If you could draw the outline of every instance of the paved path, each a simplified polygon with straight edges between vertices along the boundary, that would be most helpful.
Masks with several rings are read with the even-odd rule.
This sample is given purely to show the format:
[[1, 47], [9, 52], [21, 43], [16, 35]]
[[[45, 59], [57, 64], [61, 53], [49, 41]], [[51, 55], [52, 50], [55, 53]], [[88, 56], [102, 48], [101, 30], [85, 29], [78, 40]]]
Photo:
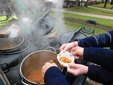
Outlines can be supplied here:
[[[98, 18], [105, 19], [113, 20], [113, 16], [108, 16], [95, 14], [85, 13], [81, 12], [69, 11], [65, 10], [67, 11], [63, 10], [63, 12], [66, 13], [76, 14], [86, 16], [94, 17]], [[113, 10], [101, 8], [89, 6], [92, 8], [101, 10], [112, 11], [113, 13]], [[58, 10], [61, 11], [62, 11], [62, 10]]]
[[87, 6], [94, 9], [96, 9], [103, 10], [113, 12], [113, 10], [109, 9], [102, 8], [91, 6]]
[[86, 16], [95, 17], [104, 19], [108, 19], [113, 20], [113, 17], [111, 16], [107, 16], [94, 14], [84, 13], [80, 12], [68, 11], [63, 11], [64, 13], [68, 13], [81, 15]]

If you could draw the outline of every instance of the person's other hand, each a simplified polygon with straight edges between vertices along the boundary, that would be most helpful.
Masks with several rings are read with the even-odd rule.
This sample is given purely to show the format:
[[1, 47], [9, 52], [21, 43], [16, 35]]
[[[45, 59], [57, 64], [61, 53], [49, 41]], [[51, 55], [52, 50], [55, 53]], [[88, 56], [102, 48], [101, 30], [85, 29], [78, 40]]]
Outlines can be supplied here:
[[68, 72], [76, 76], [82, 75], [87, 73], [88, 71], [88, 67], [84, 65], [80, 64], [70, 63], [72, 64], [69, 64], [68, 68], [67, 66], [67, 72]]
[[71, 53], [75, 58], [76, 59], [83, 59], [84, 52], [84, 48], [80, 47], [81, 46], [77, 46], [71, 49]]
[[76, 41], [74, 42], [63, 44], [62, 45], [60, 48], [61, 51], [69, 51], [70, 52], [72, 48], [78, 46], [78, 42]]
[[42, 70], [43, 76], [47, 70], [51, 67], [55, 66], [58, 67], [55, 63], [47, 62], [43, 65]]

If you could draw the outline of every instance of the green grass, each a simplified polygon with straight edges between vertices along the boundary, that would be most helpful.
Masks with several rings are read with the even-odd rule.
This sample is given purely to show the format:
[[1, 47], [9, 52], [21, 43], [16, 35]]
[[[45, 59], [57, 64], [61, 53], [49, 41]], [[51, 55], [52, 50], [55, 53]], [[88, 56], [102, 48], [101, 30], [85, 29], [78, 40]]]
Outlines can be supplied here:
[[77, 28], [81, 26], [82, 25], [77, 23], [66, 21], [68, 20], [65, 20], [65, 24], [66, 24], [74, 28]]
[[101, 10], [93, 8], [92, 8], [89, 6], [88, 8], [84, 7], [83, 8], [79, 7], [66, 8], [65, 10], [73, 11], [78, 12], [88, 13], [92, 14], [96, 14], [109, 16], [113, 16], [113, 11]]
[[[72, 30], [80, 27], [81, 26], [83, 25], [75, 22], [70, 21], [66, 19], [65, 18], [72, 18], [84, 21], [85, 22], [87, 22], [85, 21], [89, 19], [96, 20], [97, 24], [98, 24], [108, 27], [108, 31], [109, 30], [113, 29], [113, 20], [105, 19], [98, 18], [86, 16], [78, 15], [79, 14], [74, 14], [64, 13], [65, 24], [67, 26], [68, 30]], [[65, 8], [65, 10], [79, 12], [86, 13], [95, 14], [108, 16], [112, 16], [113, 18], [113, 11], [103, 10], [93, 8], [93, 6], [96, 7], [103, 8], [104, 4], [99, 4], [97, 5], [89, 6], [88, 8], [84, 7], [80, 8], [82, 7], [75, 7], [69, 8]], [[95, 33], [98, 34], [105, 32], [106, 32], [106, 31], [99, 28], [96, 28]], [[107, 4], [106, 9], [110, 9], [111, 7], [111, 5], [109, 4]], [[88, 29], [90, 29], [90, 27], [88, 26], [84, 26]]]
[[[95, 28], [95, 34], [98, 34], [106, 32], [107, 31], [97, 28]], [[90, 30], [93, 29], [91, 27], [87, 26], [84, 27]]]
[[75, 14], [72, 14], [64, 13], [64, 17], [67, 18], [73, 18], [82, 20], [86, 20], [85, 21], [89, 19], [96, 20], [97, 23], [104, 26], [107, 26], [112, 29], [113, 27], [113, 20], [103, 19], [92, 17], [87, 16], [83, 16]]
[[[97, 4], [95, 5], [93, 6], [95, 7], [104, 8], [104, 4]], [[106, 9], [111, 9], [112, 5], [109, 4], [111, 3], [107, 3], [105, 10]]]
[[[82, 25], [74, 22], [70, 22], [66, 20], [65, 19], [65, 23], [67, 26], [71, 26], [67, 28], [69, 28], [68, 31], [71, 31], [80, 27]], [[97, 30], [95, 30], [95, 34], [98, 34], [106, 32], [106, 31], [98, 28], [94, 28]], [[90, 29], [92, 28], [88, 26], [84, 26], [88, 29]]]
[[[98, 23], [100, 24], [100, 22], [104, 25], [106, 23], [106, 19], [104, 23], [102, 22], [105, 20], [101, 19], [103, 20], [96, 18], [96, 19], [91, 17], [87, 17], [74, 14], [70, 14], [64, 13], [64, 17], [67, 18], [72, 18], [84, 20], [91, 19], [95, 19], [97, 22]], [[76, 23], [75, 22], [71, 22], [67, 20], [65, 20], [65, 24], [68, 26], [70, 26], [69, 31], [75, 29], [75, 28], [79, 28], [79, 27], [84, 25]], [[95, 29], [95, 34], [98, 34], [106, 32], [106, 31], [99, 28], [95, 28], [96, 30]], [[87, 29], [91, 29], [91, 27], [89, 26], [85, 26]], [[111, 24], [113, 27], [112, 23]], [[109, 21], [109, 20], [108, 19], [108, 21]], [[113, 21], [112, 20], [112, 22], [113, 22]], [[109, 27], [109, 24], [108, 25]]]

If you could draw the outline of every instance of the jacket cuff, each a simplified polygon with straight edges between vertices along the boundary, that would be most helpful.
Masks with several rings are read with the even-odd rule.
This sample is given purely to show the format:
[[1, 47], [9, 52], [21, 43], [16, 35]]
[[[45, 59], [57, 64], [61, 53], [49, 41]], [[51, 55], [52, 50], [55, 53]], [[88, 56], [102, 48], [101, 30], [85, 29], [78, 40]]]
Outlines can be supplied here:
[[45, 73], [44, 78], [45, 81], [48, 77], [52, 78], [50, 77], [54, 77], [50, 75], [57, 72], [61, 72], [60, 71], [57, 67], [53, 66], [54, 67], [51, 67], [48, 69], [47, 70]]
[[94, 56], [96, 52], [93, 51], [97, 51], [92, 47], [88, 47], [90, 48], [84, 48], [84, 52], [83, 59], [89, 61], [91, 61], [91, 63], [94, 57], [92, 56]]
[[46, 71], [44, 79], [45, 83], [45, 85], [69, 85], [69, 83], [66, 79], [64, 75], [62, 73], [57, 67], [53, 66], [54, 67], [51, 67]]
[[88, 77], [93, 75], [94, 74], [95, 75], [96, 74], [95, 67], [91, 65], [88, 65], [88, 71], [86, 75], [85, 73], [85, 76], [89, 76]]

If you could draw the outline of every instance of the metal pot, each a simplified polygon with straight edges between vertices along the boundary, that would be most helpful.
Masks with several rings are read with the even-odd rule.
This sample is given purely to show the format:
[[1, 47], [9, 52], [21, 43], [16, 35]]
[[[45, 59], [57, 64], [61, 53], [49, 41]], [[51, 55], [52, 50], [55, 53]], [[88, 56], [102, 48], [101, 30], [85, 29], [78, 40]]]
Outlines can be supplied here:
[[44, 85], [44, 82], [37, 81], [39, 82], [37, 83], [28, 79], [28, 76], [34, 71], [38, 69], [40, 72], [41, 73], [37, 75], [39, 79], [45, 79], [42, 77], [40, 78], [40, 75], [42, 75], [41, 70], [42, 66], [46, 63], [45, 62], [52, 60], [54, 61], [52, 62], [55, 62], [58, 66], [60, 68], [61, 70], [61, 68], [58, 62], [56, 57], [57, 55], [55, 52], [47, 50], [38, 50], [40, 51], [36, 51], [30, 54], [24, 58], [20, 66], [20, 75], [22, 79], [22, 83], [26, 85]]
[[5, 52], [17, 50], [21, 44], [22, 45], [24, 42], [24, 37], [22, 36], [18, 36], [14, 38], [0, 38], [0, 52]]

